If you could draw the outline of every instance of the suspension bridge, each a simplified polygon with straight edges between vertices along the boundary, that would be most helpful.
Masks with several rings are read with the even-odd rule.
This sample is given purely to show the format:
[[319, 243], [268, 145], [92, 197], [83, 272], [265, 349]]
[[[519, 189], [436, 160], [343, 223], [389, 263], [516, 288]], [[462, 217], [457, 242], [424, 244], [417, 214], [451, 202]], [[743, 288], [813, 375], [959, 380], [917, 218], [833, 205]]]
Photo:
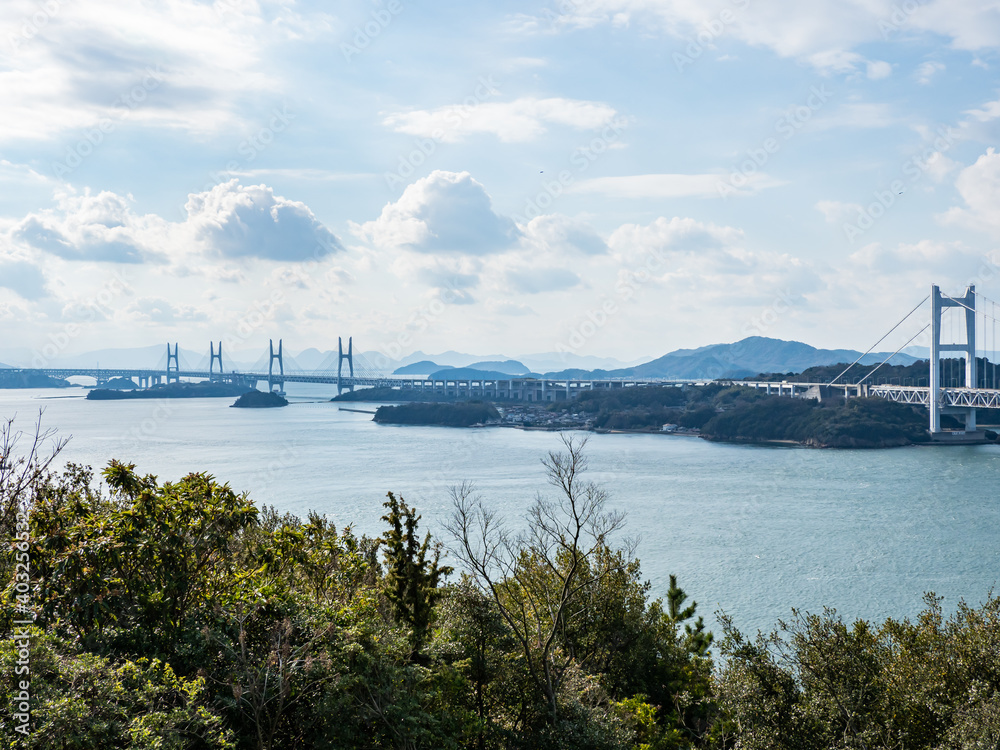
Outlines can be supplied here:
[[302, 370], [283, 349], [283, 342], [270, 340], [267, 352], [248, 370], [226, 369], [223, 362], [223, 344], [210, 343], [207, 367], [202, 363], [195, 367], [186, 366], [178, 343], [166, 345], [166, 355], [155, 368], [53, 368], [11, 369], [3, 372], [32, 372], [58, 378], [81, 377], [93, 378], [99, 387], [119, 377], [131, 380], [141, 388], [176, 382], [182, 379], [232, 383], [254, 388], [265, 382], [267, 389], [283, 392], [286, 383], [328, 384], [336, 386], [338, 394], [360, 387], [379, 387], [412, 390], [429, 395], [444, 395], [462, 398], [489, 398], [499, 400], [543, 402], [575, 398], [583, 390], [610, 389], [657, 384], [689, 385], [691, 381], [674, 381], [659, 379], [558, 379], [526, 376], [503, 379], [487, 378], [441, 378], [396, 376], [384, 372], [361, 355], [353, 352], [353, 339], [349, 338], [346, 353], [339, 337], [338, 349], [313, 370]]
[[[1000, 373], [997, 364], [997, 302], [977, 292], [974, 285], [968, 286], [963, 295], [953, 296], [943, 293], [937, 285], [932, 285], [930, 293], [863, 354], [828, 383], [808, 383], [740, 382], [751, 387], [773, 389], [778, 395], [803, 396], [821, 398], [834, 392], [842, 393], [844, 398], [855, 396], [880, 397], [894, 402], [925, 406], [929, 411], [928, 431], [937, 442], [978, 442], [985, 438], [985, 433], [977, 429], [976, 409], [1000, 409]], [[908, 385], [897, 383], [872, 384], [868, 381], [897, 354], [929, 331], [928, 385]], [[929, 303], [930, 320], [871, 371], [853, 382], [847, 382], [849, 373], [866, 356]], [[942, 429], [942, 415], [961, 421], [961, 429]], [[942, 358], [949, 352], [962, 356]]]
[[379, 387], [394, 381], [361, 356], [353, 353], [353, 339], [349, 338], [346, 353], [341, 338], [338, 338], [338, 352], [327, 357], [315, 370], [306, 371], [294, 365], [286, 369], [286, 356], [281, 339], [276, 344], [270, 339], [268, 350], [252, 367], [244, 371], [232, 368], [226, 369], [223, 359], [223, 342], [210, 342], [207, 370], [202, 363], [195, 367], [185, 366], [178, 343], [166, 344], [166, 357], [154, 368], [95, 367], [91, 368], [35, 368], [23, 371], [43, 374], [56, 378], [92, 377], [99, 387], [117, 378], [131, 379], [141, 388], [179, 381], [183, 379], [235, 383], [254, 388], [266, 382], [268, 390], [284, 391], [285, 383], [316, 383], [337, 385], [338, 393], [358, 387]]
[[[928, 428], [935, 440], [946, 442], [971, 442], [985, 438], [976, 425], [976, 409], [1000, 409], [1000, 378], [996, 332], [999, 303], [978, 293], [971, 284], [961, 296], [949, 296], [933, 285], [930, 293], [865, 352], [829, 382], [806, 382], [730, 380], [612, 379], [574, 379], [541, 377], [481, 378], [404, 377], [387, 374], [353, 350], [353, 340], [349, 337], [346, 353], [339, 337], [337, 350], [313, 370], [306, 371], [287, 361], [282, 341], [270, 341], [268, 351], [247, 371], [224, 367], [222, 342], [209, 344], [208, 368], [182, 366], [179, 344], [167, 345], [166, 361], [153, 368], [33, 368], [28, 371], [60, 378], [79, 376], [94, 378], [99, 386], [115, 378], [127, 378], [144, 387], [188, 379], [229, 382], [254, 387], [266, 382], [268, 390], [283, 391], [286, 383], [335, 384], [338, 394], [361, 387], [382, 387], [459, 397], [542, 402], [572, 399], [584, 391], [655, 385], [687, 386], [721, 382], [761, 389], [779, 396], [818, 398], [880, 397], [891, 401], [928, 407]], [[894, 356], [929, 331], [930, 352], [927, 378], [914, 384], [880, 382], [874, 377]], [[902, 328], [929, 302], [930, 320], [865, 376], [851, 377], [852, 370], [894, 332]], [[961, 421], [961, 429], [942, 429], [942, 415]], [[941, 356], [953, 353], [960, 357]]]

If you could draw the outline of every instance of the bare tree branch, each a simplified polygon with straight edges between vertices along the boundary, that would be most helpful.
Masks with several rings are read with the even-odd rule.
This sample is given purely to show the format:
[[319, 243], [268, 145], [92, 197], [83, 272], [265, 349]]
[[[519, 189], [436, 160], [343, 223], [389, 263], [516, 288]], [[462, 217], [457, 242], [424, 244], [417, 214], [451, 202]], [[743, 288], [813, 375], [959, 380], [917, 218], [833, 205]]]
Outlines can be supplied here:
[[[455, 554], [464, 564], [472, 580], [493, 599], [522, 649], [529, 673], [549, 703], [553, 722], [558, 720], [558, 692], [575, 657], [560, 645], [575, 607], [586, 606], [585, 590], [624, 567], [625, 562], [615, 563], [615, 568], [593, 575], [591, 562], [602, 548], [609, 548], [610, 540], [625, 524], [625, 512], [605, 510], [609, 497], [604, 489], [581, 478], [588, 466], [584, 450], [586, 441], [563, 435], [564, 452], [550, 452], [542, 460], [548, 483], [559, 491], [553, 500], [538, 494], [526, 515], [526, 529], [513, 535], [468, 483], [452, 489], [453, 513], [446, 527], [455, 541]], [[626, 540], [626, 549], [630, 555], [635, 542]], [[627, 556], [615, 556], [611, 559], [625, 561]]]
[[[44, 410], [40, 409], [35, 424], [33, 433], [15, 429], [16, 414], [0, 423], [0, 534], [12, 533], [18, 508], [32, 501], [38, 487], [48, 475], [49, 468], [61, 450], [65, 447], [70, 438], [56, 438], [57, 431], [53, 428], [42, 429], [42, 420]], [[19, 447], [23, 441], [27, 441], [26, 449], [21, 451]]]

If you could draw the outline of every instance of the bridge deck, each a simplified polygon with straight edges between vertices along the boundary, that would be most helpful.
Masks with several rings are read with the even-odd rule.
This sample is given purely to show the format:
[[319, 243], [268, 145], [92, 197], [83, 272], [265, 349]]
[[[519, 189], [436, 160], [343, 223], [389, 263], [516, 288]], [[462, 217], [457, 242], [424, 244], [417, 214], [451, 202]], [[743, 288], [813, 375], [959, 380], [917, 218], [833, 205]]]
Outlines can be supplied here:
[[[452, 379], [387, 376], [377, 377], [339, 376], [329, 373], [274, 373], [269, 376], [275, 382], [325, 384], [336, 385], [341, 388], [362, 387], [388, 387], [419, 390], [449, 390], [502, 394], [531, 391], [577, 393], [584, 390], [622, 388], [651, 385], [671, 385], [675, 386], [702, 385], [719, 381], [662, 379], [582, 379], [513, 377], [504, 379]], [[781, 381], [721, 381], [727, 384], [765, 389], [778, 395], [803, 396], [816, 389], [844, 390], [848, 395], [871, 395], [902, 403], [928, 406], [929, 388], [920, 386], [872, 385], [865, 386]], [[99, 380], [114, 377], [153, 379], [165, 377], [165, 370], [113, 368], [63, 368], [25, 369], [19, 371], [41, 373], [55, 377], [92, 377]], [[964, 408], [1000, 408], [1000, 389], [941, 388], [942, 406]], [[269, 381], [267, 372], [230, 372], [222, 374], [196, 370], [183, 370], [176, 374], [183, 378], [209, 379], [209, 377], [230, 379], [235, 378], [251, 382]]]

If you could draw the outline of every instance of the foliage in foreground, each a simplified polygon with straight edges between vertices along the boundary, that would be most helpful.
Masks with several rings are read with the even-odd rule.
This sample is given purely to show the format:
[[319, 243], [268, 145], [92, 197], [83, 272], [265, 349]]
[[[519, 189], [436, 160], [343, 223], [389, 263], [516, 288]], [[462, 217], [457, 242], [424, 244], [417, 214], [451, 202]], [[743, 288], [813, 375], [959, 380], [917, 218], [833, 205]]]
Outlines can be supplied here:
[[726, 665], [718, 677], [718, 724], [715, 730], [725, 746], [750, 750], [824, 750], [828, 748], [859, 748], [963, 750], [992, 750], [1000, 746], [1000, 597], [991, 596], [979, 609], [960, 604], [954, 616], [944, 619], [940, 599], [928, 593], [924, 612], [914, 621], [888, 619], [880, 627], [861, 620], [849, 626], [831, 610], [819, 615], [794, 612], [791, 623], [782, 623], [770, 635], [747, 639], [725, 619], [722, 649]]
[[418, 533], [418, 515], [399, 497], [389, 494], [382, 538], [359, 537], [313, 513], [306, 520], [261, 508], [202, 473], [164, 484], [115, 461], [103, 473], [106, 489], [96, 485], [89, 470], [71, 466], [59, 477], [45, 471], [45, 461], [14, 462], [7, 433], [0, 463], [0, 536], [12, 548], [18, 507], [31, 507], [34, 624], [29, 633], [32, 734], [26, 739], [12, 732], [23, 646], [11, 637], [20, 597], [12, 555], [0, 560], [6, 591], [0, 623], [0, 747], [61, 748], [525, 748], [788, 750], [876, 748], [916, 750], [993, 750], [1000, 745], [1000, 597], [945, 618], [940, 599], [928, 594], [925, 611], [915, 620], [846, 623], [833, 612], [798, 614], [771, 634], [748, 638], [722, 616], [721, 666], [713, 671], [710, 636], [673, 576], [666, 599], [651, 601], [636, 559], [610, 541], [622, 518], [606, 507], [602, 489], [582, 479], [586, 464], [579, 443], [545, 459], [555, 494], [532, 505], [523, 534], [508, 532], [496, 512], [469, 488], [456, 489], [455, 549], [471, 574], [449, 582], [441, 545]]
[[[0, 650], [0, 701], [4, 706], [1, 746], [71, 748], [578, 748], [687, 747], [705, 733], [710, 682], [709, 639], [677, 588], [667, 604], [650, 600], [637, 563], [605, 539], [578, 559], [569, 578], [572, 586], [544, 654], [560, 665], [559, 681], [548, 691], [532, 673], [543, 647], [531, 638], [520, 638], [491, 594], [469, 578], [450, 581], [441, 545], [418, 533], [418, 515], [400, 497], [389, 493], [382, 538], [359, 537], [313, 513], [306, 520], [255, 507], [248, 498], [200, 473], [170, 483], [137, 474], [133, 466], [113, 461], [103, 473], [103, 488], [87, 469], [71, 466], [60, 476], [37, 471], [30, 485], [2, 496], [9, 507], [31, 506], [32, 602], [37, 615], [30, 640], [32, 732], [26, 740], [13, 733], [8, 720], [18, 700], [16, 641], [6, 640]], [[519, 562], [520, 579], [500, 577], [505, 605], [513, 608], [561, 580], [526, 548]], [[19, 596], [12, 559], [4, 555], [1, 573], [8, 582], [0, 623], [6, 637], [13, 632]], [[546, 623], [544, 612], [526, 613], [519, 626], [530, 629]], [[14, 539], [13, 522], [0, 529], [8, 548]]]

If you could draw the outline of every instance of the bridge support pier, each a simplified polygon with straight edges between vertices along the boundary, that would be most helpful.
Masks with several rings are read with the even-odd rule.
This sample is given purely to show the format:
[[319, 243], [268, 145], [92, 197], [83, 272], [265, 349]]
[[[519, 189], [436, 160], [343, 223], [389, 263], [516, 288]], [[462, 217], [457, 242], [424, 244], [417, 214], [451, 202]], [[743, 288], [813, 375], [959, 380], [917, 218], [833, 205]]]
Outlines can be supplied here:
[[[269, 351], [268, 380], [268, 391], [273, 391], [274, 383], [278, 384], [280, 393], [284, 391], [283, 367], [282, 340], [279, 339], [279, 345], [277, 354], [274, 353], [273, 340], [269, 340]], [[279, 375], [276, 379], [273, 374], [273, 365], [276, 359], [279, 366]], [[221, 341], [220, 343], [220, 358], [221, 356]]]
[[338, 381], [337, 383], [338, 395], [342, 394], [345, 387], [342, 382], [342, 366], [345, 359], [348, 361], [351, 383], [347, 386], [352, 393], [354, 390], [353, 380], [354, 376], [353, 361], [353, 338], [349, 337], [348, 353], [345, 356], [342, 345], [342, 338], [338, 336], [338, 368], [337, 375]]
[[[942, 435], [940, 419], [942, 413], [964, 415], [965, 433], [976, 432], [976, 411], [974, 407], [944, 407], [940, 383], [941, 375], [941, 352], [962, 352], [965, 356], [965, 388], [977, 388], [976, 335], [976, 302], [975, 285], [970, 285], [963, 296], [954, 298], [946, 295], [942, 295], [937, 285], [931, 285], [931, 334], [928, 402], [930, 415], [929, 422], [929, 430], [932, 436]], [[941, 319], [943, 310], [950, 307], [962, 307], [965, 311], [966, 343], [941, 343]]]
[[215, 362], [218, 361], [219, 374], [221, 377], [224, 373], [222, 361], [222, 341], [220, 341], [217, 355], [214, 349], [214, 344], [210, 341], [210, 357], [209, 380], [210, 382], [214, 380], [213, 371]]
[[[179, 344], [175, 342], [173, 353], [171, 353], [170, 344], [167, 342], [167, 358], [166, 379], [167, 385], [172, 381], [179, 382]], [[173, 361], [173, 367], [170, 365]]]

